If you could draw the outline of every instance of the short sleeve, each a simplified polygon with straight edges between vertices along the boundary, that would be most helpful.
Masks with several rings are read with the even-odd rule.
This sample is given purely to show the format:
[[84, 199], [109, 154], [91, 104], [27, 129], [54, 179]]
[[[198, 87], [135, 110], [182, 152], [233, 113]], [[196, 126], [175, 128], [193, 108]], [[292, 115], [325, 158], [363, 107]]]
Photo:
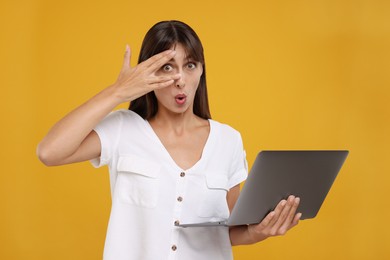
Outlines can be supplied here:
[[237, 135], [238, 135], [234, 153], [232, 160], [231, 169], [230, 173], [231, 173], [228, 184], [229, 185], [229, 189], [246, 180], [246, 179], [248, 175], [248, 166], [246, 158], [246, 154], [244, 149], [242, 140], [241, 136], [237, 131]]
[[100, 157], [90, 160], [91, 164], [96, 168], [109, 164], [112, 158], [117, 146], [122, 122], [121, 115], [120, 111], [114, 111], [108, 115], [93, 129], [99, 137], [101, 145], [101, 153]]

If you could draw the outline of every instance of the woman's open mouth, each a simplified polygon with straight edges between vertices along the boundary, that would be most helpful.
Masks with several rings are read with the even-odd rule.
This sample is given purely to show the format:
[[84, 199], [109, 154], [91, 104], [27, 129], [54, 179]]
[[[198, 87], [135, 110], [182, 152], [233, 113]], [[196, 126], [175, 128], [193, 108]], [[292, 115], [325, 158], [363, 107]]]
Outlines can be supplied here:
[[186, 102], [186, 95], [184, 94], [179, 94], [175, 96], [175, 100], [177, 104], [182, 105]]

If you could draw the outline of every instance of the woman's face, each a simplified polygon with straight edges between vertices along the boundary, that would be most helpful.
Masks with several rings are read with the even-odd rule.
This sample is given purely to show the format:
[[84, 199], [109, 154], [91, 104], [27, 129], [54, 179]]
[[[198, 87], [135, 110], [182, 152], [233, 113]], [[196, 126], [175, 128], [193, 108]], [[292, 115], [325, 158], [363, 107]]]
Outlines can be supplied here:
[[194, 60], [190, 57], [188, 57], [184, 48], [181, 44], [177, 44], [170, 49], [175, 49], [176, 55], [167, 63], [161, 67], [157, 74], [160, 75], [167, 75], [180, 74], [181, 78], [177, 80], [171, 85], [165, 88], [154, 90], [158, 103], [158, 111], [165, 109], [174, 113], [183, 113], [187, 111], [193, 112], [193, 104], [196, 91], [198, 87], [203, 70], [202, 64]]

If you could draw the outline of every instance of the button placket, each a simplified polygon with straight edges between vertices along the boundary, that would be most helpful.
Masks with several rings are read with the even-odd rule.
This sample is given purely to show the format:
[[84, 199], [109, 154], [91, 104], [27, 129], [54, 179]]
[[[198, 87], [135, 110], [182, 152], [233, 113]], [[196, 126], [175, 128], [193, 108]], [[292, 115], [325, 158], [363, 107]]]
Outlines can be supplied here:
[[[182, 171], [181, 171], [177, 173], [176, 184], [176, 196], [174, 197], [175, 201], [174, 204], [174, 208], [172, 224], [173, 228], [174, 228], [171, 243], [171, 250], [172, 254], [175, 254], [178, 249], [178, 245], [180, 241], [180, 227], [176, 227], [180, 224], [181, 215], [183, 204], [183, 199], [185, 195], [185, 192], [187, 183], [186, 172]], [[174, 257], [173, 255], [171, 256]]]
[[179, 174], [179, 178], [177, 178], [176, 188], [176, 192], [175, 211], [175, 215], [176, 219], [180, 219], [182, 205], [183, 203], [187, 182], [187, 178], [185, 178], [186, 174], [183, 170]]

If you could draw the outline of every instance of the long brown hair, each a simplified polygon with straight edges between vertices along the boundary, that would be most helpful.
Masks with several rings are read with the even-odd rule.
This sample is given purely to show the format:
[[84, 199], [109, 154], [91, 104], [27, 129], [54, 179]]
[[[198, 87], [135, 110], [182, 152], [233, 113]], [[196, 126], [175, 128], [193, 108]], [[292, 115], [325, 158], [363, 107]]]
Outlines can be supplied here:
[[[209, 107], [206, 80], [205, 58], [204, 58], [203, 47], [199, 38], [193, 29], [189, 26], [181, 21], [172, 20], [170, 21], [163, 21], [156, 24], [147, 32], [143, 41], [138, 61], [139, 64], [156, 54], [166, 50], [179, 43], [183, 45], [189, 57], [202, 64], [203, 70], [197, 90], [195, 95], [193, 109], [194, 114], [204, 119], [210, 119], [211, 117]], [[135, 112], [145, 119], [149, 119], [155, 116], [158, 110], [158, 106], [157, 99], [153, 91], [132, 101], [129, 106], [129, 109]]]

